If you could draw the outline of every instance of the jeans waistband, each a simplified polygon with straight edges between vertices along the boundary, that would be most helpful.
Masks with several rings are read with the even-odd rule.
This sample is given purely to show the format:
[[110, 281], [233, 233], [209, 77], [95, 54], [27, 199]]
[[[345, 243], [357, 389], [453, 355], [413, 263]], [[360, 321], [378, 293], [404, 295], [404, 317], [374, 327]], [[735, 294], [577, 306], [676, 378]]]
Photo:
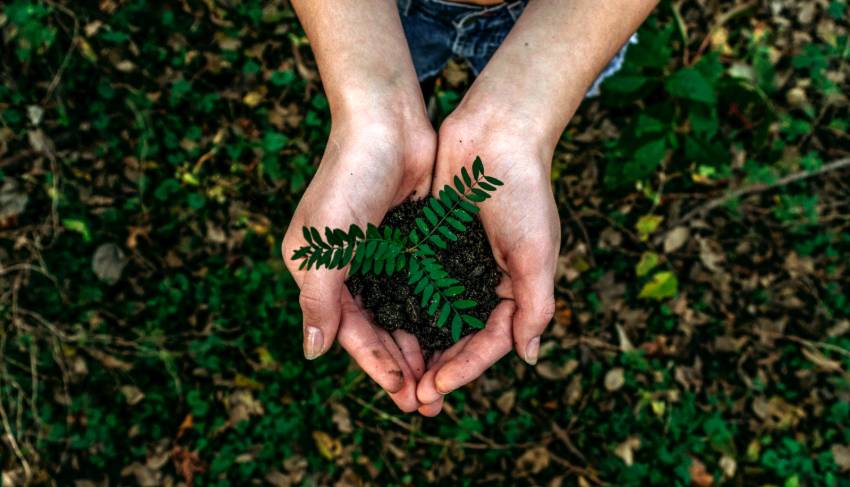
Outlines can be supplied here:
[[527, 4], [528, 0], [510, 0], [500, 4], [488, 6], [464, 3], [460, 3], [448, 0], [397, 0], [400, 12], [404, 15], [408, 14], [413, 4], [416, 3], [421, 4], [431, 11], [436, 12], [446, 17], [468, 17], [487, 16], [496, 14], [505, 9], [514, 21], [518, 18]]

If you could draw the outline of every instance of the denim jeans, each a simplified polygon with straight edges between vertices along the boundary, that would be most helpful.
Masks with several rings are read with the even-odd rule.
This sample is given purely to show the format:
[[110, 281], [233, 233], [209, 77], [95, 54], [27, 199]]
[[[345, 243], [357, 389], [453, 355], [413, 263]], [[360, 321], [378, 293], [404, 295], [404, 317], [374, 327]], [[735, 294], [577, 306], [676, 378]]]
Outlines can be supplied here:
[[[483, 6], [459, 3], [446, 0], [397, 0], [402, 22], [419, 80], [424, 81], [439, 74], [452, 56], [466, 60], [475, 75], [480, 73], [509, 32], [527, 4], [529, 0], [512, 0], [493, 6]], [[622, 65], [628, 45], [638, 41], [634, 34], [627, 44], [617, 53], [590, 88], [586, 96], [597, 96], [601, 82], [619, 70]]]

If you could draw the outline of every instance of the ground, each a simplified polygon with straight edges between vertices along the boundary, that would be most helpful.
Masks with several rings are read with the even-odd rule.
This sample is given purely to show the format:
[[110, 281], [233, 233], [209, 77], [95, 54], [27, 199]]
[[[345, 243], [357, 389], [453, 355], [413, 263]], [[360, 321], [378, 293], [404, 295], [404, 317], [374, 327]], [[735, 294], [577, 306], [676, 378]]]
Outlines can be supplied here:
[[[0, 6], [0, 415], [2, 484], [107, 485], [418, 485], [422, 484], [637, 485], [850, 486], [850, 144], [848, 8], [846, 0], [664, 1], [641, 30], [623, 71], [603, 84], [601, 97], [584, 103], [559, 142], [552, 177], [563, 225], [555, 321], [543, 337], [541, 362], [532, 368], [511, 354], [474, 383], [450, 396], [443, 415], [433, 420], [401, 414], [339, 348], [313, 363], [302, 359], [297, 289], [282, 265], [279, 247], [287, 222], [322, 153], [331, 120], [308, 42], [285, 0], [146, 1], [9, 0]], [[433, 108], [438, 119], [449, 113], [471, 80], [461, 65], [452, 64], [440, 79]]]

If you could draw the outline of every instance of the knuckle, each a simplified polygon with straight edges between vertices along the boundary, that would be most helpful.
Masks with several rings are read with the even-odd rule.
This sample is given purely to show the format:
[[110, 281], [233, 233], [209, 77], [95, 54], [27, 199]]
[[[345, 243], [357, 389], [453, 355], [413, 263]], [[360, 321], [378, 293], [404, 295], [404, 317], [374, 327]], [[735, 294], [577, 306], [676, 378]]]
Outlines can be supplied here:
[[326, 305], [325, 301], [321, 295], [317, 293], [314, 287], [306, 284], [299, 294], [299, 304], [304, 314], [309, 318], [318, 315]]
[[551, 321], [554, 316], [556, 309], [554, 298], [550, 297], [545, 300], [545, 301], [536, 307], [534, 316], [535, 315], [538, 322], [543, 326], [547, 325]]

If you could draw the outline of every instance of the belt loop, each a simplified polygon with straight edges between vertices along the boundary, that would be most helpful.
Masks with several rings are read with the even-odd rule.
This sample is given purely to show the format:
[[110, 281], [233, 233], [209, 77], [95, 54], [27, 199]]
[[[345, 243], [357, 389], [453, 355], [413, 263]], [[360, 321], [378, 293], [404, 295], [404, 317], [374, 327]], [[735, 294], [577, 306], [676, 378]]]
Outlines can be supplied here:
[[412, 0], [397, 0], [397, 3], [399, 11], [402, 16], [407, 16], [409, 13], [412, 4]]
[[518, 19], [524, 10], [528, 0], [518, 0], [507, 5], [509, 13], [514, 21]]

